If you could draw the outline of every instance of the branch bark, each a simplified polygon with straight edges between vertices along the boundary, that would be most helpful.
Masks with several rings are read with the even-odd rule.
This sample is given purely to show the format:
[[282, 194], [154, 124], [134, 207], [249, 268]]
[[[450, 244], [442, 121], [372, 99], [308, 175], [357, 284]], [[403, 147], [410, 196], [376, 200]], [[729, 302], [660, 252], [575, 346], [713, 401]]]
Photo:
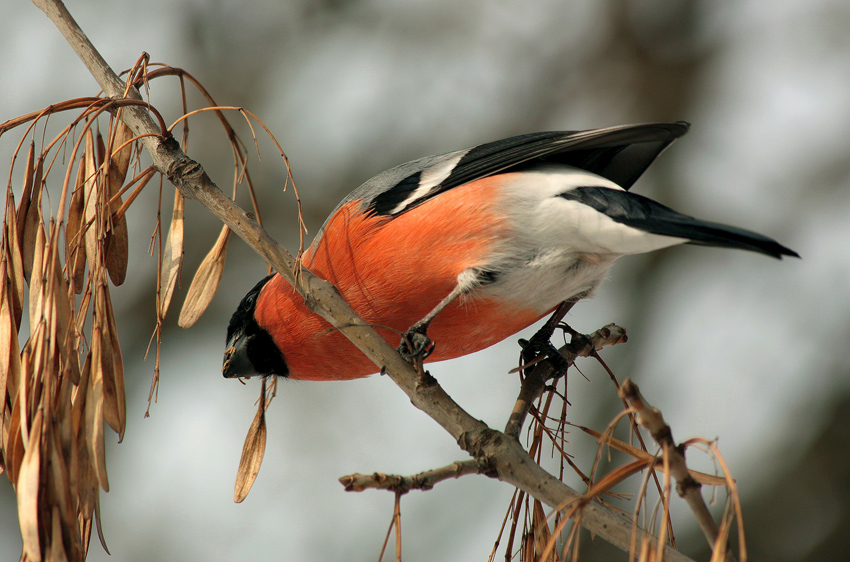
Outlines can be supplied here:
[[[518, 398], [504, 430], [505, 434], [514, 438], [519, 439], [520, 432], [531, 406], [540, 396], [545, 388], [546, 382], [557, 375], [551, 363], [547, 361], [540, 361], [523, 381]], [[572, 365], [577, 357], [586, 357], [606, 346], [613, 346], [627, 341], [626, 330], [612, 323], [607, 325], [591, 334], [583, 337], [579, 343], [574, 343], [580, 338], [573, 338], [569, 344], [563, 346], [557, 350], [564, 358], [568, 365]]]
[[[302, 269], [296, 278], [297, 260], [216, 186], [200, 165], [185, 154], [172, 137], [163, 138], [160, 131], [143, 107], [129, 107], [122, 110], [121, 118], [136, 135], [145, 135], [141, 141], [151, 157], [155, 168], [166, 176], [186, 198], [196, 200], [228, 226], [293, 285], [304, 298], [309, 308], [324, 318], [343, 333], [405, 392], [413, 404], [431, 417], [456, 439], [459, 445], [476, 459], [492, 467], [496, 478], [521, 489], [544, 503], [556, 508], [571, 500], [584, 501], [581, 495], [548, 473], [531, 459], [516, 440], [490, 428], [470, 415], [447, 395], [438, 384], [417, 387], [417, 373], [401, 356], [351, 309], [331, 284]], [[108, 97], [123, 98], [126, 86], [100, 55], [60, 0], [32, 0], [50, 18], [95, 78]], [[581, 513], [581, 524], [595, 534], [627, 552], [630, 547], [632, 526], [630, 522], [598, 504], [587, 503]], [[685, 561], [689, 559], [675, 550], [665, 547], [667, 561]], [[139, 92], [131, 88], [128, 96], [141, 100]]]
[[[718, 543], [719, 529], [701, 494], [701, 484], [695, 480], [687, 468], [683, 446], [678, 446], [673, 439], [671, 427], [665, 422], [660, 411], [645, 401], [637, 385], [627, 378], [620, 388], [620, 395], [636, 411], [638, 423], [648, 430], [655, 441], [661, 446], [668, 458], [670, 473], [676, 482], [676, 490], [679, 496], [684, 499], [692, 511], [710, 546], [715, 549]], [[726, 545], [726, 560], [734, 562], [734, 558]]]
[[390, 475], [380, 473], [364, 474], [356, 473], [339, 478], [340, 483], [344, 486], [346, 491], [359, 492], [370, 488], [391, 490], [399, 494], [405, 494], [413, 489], [426, 490], [432, 489], [437, 483], [450, 478], [456, 479], [469, 474], [489, 474], [491, 468], [476, 459], [464, 461], [457, 461], [451, 464], [440, 468], [422, 472], [412, 476]]

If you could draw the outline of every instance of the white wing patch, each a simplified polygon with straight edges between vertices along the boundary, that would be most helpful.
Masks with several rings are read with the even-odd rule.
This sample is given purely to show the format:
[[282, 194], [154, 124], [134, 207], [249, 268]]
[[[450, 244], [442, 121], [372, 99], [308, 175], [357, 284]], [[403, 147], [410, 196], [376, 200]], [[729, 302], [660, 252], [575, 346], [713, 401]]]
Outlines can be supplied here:
[[411, 192], [409, 196], [393, 208], [390, 213], [392, 216], [402, 212], [417, 201], [429, 195], [433, 189], [437, 188], [451, 173], [461, 159], [469, 151], [463, 151], [458, 154], [438, 164], [429, 167], [422, 171], [420, 177], [419, 186]]

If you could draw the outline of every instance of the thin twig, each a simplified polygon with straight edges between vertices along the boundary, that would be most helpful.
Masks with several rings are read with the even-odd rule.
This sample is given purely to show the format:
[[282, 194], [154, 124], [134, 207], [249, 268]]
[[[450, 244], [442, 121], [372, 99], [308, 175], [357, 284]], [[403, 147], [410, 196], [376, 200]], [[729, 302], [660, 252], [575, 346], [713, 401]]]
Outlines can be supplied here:
[[[543, 392], [546, 382], [558, 374], [549, 361], [538, 362], [532, 371], [523, 381], [519, 395], [503, 433], [518, 440], [520, 432], [531, 406]], [[570, 343], [557, 350], [564, 358], [568, 365], [572, 365], [577, 357], [587, 357], [606, 346], [613, 346], [627, 341], [625, 329], [613, 324], [609, 324], [584, 337], [573, 337]]]
[[[642, 396], [637, 385], [627, 378], [621, 386], [620, 395], [637, 414], [637, 421], [647, 430], [662, 449], [663, 453], [669, 464], [669, 472], [676, 481], [676, 488], [678, 495], [684, 499], [691, 509], [710, 546], [714, 547], [718, 537], [719, 529], [701, 494], [701, 485], [689, 473], [685, 460], [684, 447], [677, 445], [673, 439], [671, 427], [666, 424], [660, 411], [646, 402]], [[727, 551], [727, 560], [734, 560], [731, 551]]]
[[488, 474], [493, 469], [480, 461], [474, 460], [458, 461], [440, 468], [422, 472], [412, 476], [391, 475], [380, 473], [364, 474], [356, 473], [339, 478], [340, 483], [344, 486], [346, 491], [359, 492], [370, 488], [390, 490], [400, 494], [405, 494], [411, 490], [428, 490], [441, 481], [470, 474]]

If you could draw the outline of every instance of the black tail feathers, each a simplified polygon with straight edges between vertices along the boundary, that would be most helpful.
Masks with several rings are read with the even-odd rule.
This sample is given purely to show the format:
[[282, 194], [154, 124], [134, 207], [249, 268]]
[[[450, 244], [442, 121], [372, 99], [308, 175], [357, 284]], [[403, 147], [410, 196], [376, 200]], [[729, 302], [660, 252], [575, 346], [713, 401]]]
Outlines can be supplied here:
[[685, 239], [692, 244], [741, 249], [758, 252], [780, 259], [784, 256], [800, 257], [796, 252], [761, 234], [731, 226], [701, 220], [680, 213], [650, 199], [635, 193], [604, 187], [587, 186], [573, 189], [559, 195], [567, 199], [579, 201], [606, 215], [617, 222], [655, 234]]

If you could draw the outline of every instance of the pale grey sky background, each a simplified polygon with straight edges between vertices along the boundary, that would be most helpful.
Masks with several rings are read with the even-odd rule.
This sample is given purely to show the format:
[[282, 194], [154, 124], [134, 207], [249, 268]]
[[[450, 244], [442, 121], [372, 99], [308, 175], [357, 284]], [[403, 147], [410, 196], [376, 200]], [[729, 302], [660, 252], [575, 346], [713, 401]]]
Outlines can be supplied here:
[[[589, 332], [613, 320], [629, 329], [630, 343], [603, 354], [620, 378], [633, 377], [670, 423], [677, 438], [717, 437], [745, 498], [756, 502], [805, 455], [850, 391], [850, 157], [850, 4], [839, 0], [649, 1], [258, 0], [249, 2], [100, 0], [68, 3], [81, 25], [114, 69], [129, 68], [142, 53], [195, 74], [222, 105], [242, 105], [261, 117], [278, 136], [292, 163], [312, 233], [343, 195], [379, 171], [407, 160], [534, 130], [579, 129], [645, 121], [688, 120], [693, 126], [634, 188], [686, 213], [763, 232], [798, 251], [804, 259], [779, 262], [753, 254], [688, 246], [620, 261], [595, 299], [578, 304], [568, 319], [575, 328]], [[221, 379], [220, 366], [226, 320], [243, 294], [264, 274], [264, 265], [238, 240], [231, 245], [222, 288], [208, 313], [189, 332], [177, 328], [174, 307], [163, 347], [162, 384], [151, 418], [143, 419], [153, 362], [142, 357], [154, 325], [153, 260], [146, 256], [157, 193], [150, 186], [130, 218], [132, 263], [128, 283], [114, 291], [128, 379], [128, 428], [122, 445], [111, 435], [107, 455], [111, 491], [101, 497], [106, 538], [114, 556], [107, 558], [94, 538], [89, 560], [375, 560], [393, 511], [390, 493], [345, 494], [335, 479], [352, 472], [414, 473], [465, 458], [448, 436], [409, 403], [387, 378], [377, 377], [350, 383], [283, 383], [269, 414], [269, 440], [263, 468], [246, 502], [232, 503], [234, 474], [259, 387]], [[95, 94], [97, 86], [44, 15], [29, 2], [7, 0], [0, 5], [0, 122], [67, 98]], [[469, 477], [403, 498], [404, 555], [411, 560], [486, 560], [513, 490], [493, 480]], [[470, 413], [501, 427], [515, 398], [515, 337], [480, 354], [433, 366], [431, 371]], [[775, 560], [807, 560], [832, 540], [850, 513], [846, 481], [841, 489], [828, 488], [793, 514], [811, 526], [772, 524], [776, 547], [762, 552]], [[590, 361], [569, 376], [570, 421], [602, 428], [618, 407], [605, 373]], [[281, 193], [282, 167], [266, 142], [262, 162], [251, 162], [271, 231], [292, 249], [297, 243], [291, 195]], [[221, 136], [198, 119], [188, 149], [223, 187], [230, 182], [229, 152]], [[188, 242], [182, 296], [219, 227], [198, 205], [187, 203]], [[0, 481], [0, 560], [14, 560], [21, 554], [14, 496], [5, 478]], [[681, 505], [674, 514], [681, 539], [691, 551], [702, 545]], [[589, 443], [574, 434], [572, 451], [588, 470], [593, 458]], [[154, 102], [173, 100], [176, 84], [155, 83]], [[0, 137], [0, 164], [7, 161], [18, 135]], [[178, 105], [170, 105], [167, 118], [176, 119]]]

